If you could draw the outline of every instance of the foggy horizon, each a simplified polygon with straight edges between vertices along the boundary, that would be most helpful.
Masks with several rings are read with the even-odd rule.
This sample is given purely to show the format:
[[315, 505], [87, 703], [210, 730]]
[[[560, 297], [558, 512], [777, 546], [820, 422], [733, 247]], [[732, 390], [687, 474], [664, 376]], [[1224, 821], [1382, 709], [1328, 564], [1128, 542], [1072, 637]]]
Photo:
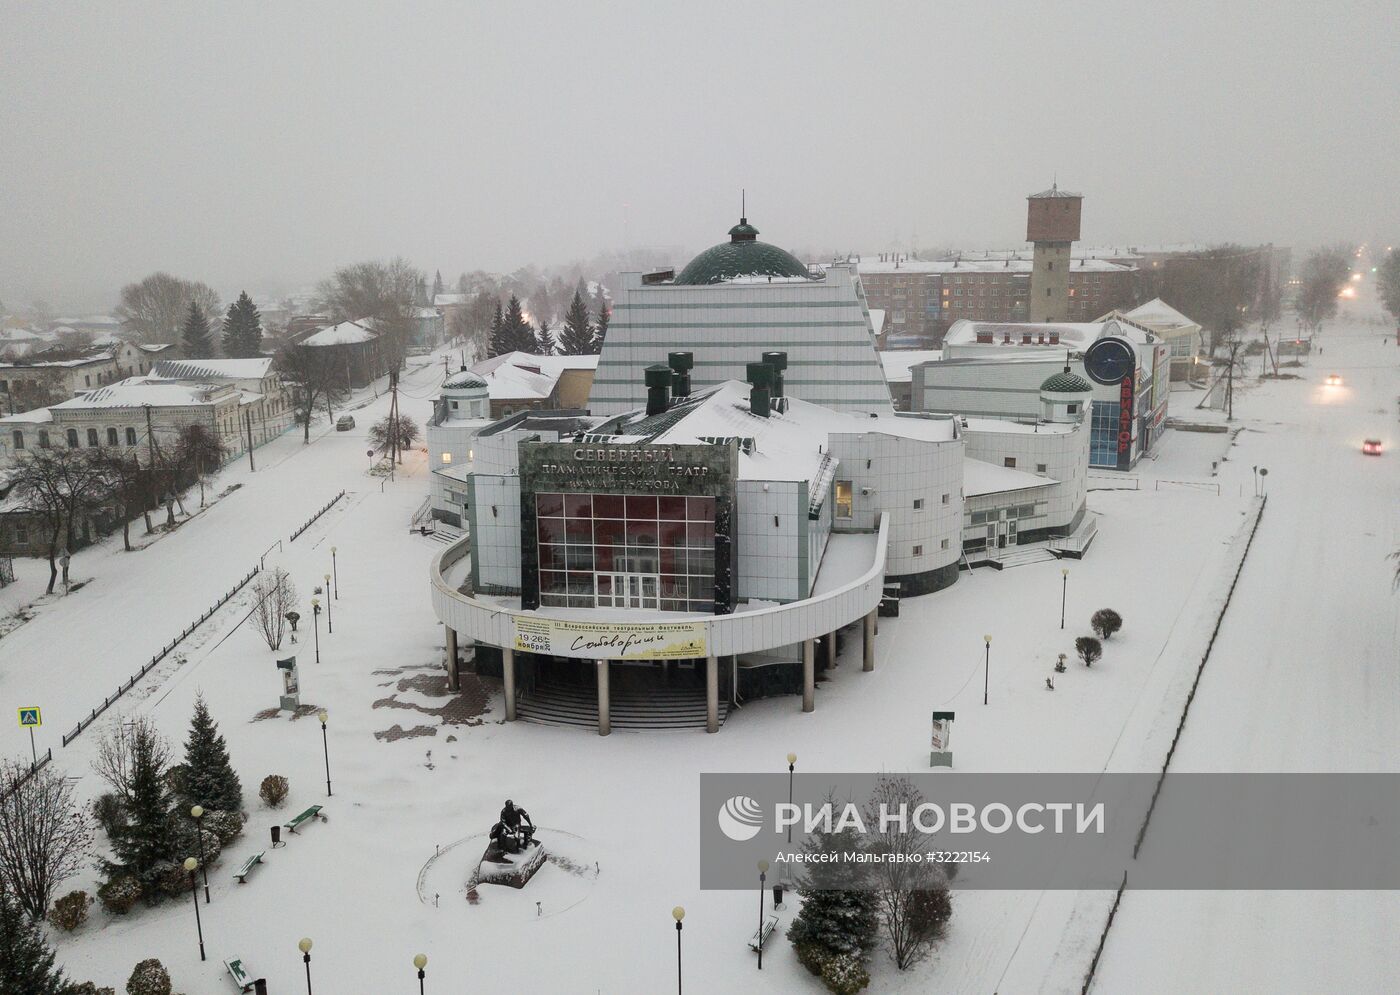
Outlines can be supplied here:
[[160, 269], [214, 286], [226, 303], [240, 290], [279, 294], [311, 284], [344, 263], [399, 255], [451, 284], [461, 271], [551, 267], [645, 246], [673, 247], [670, 264], [726, 237], [746, 188], [748, 215], [764, 238], [804, 256], [942, 247], [998, 248], [1024, 245], [1026, 195], [1052, 184], [1085, 194], [1082, 246], [1271, 241], [1300, 251], [1323, 243], [1393, 238], [1399, 224], [1400, 136], [1390, 104], [1400, 87], [1400, 33], [1391, 4], [1273, 5], [887, 7], [710, 5], [704, 19], [629, 3], [600, 14], [561, 4], [490, 10], [433, 3], [386, 11], [295, 3], [291, 9], [42, 8], [1, 0], [0, 62], [7, 84], [0, 99], [0, 300], [13, 309], [43, 298], [59, 309], [110, 309], [121, 286]]

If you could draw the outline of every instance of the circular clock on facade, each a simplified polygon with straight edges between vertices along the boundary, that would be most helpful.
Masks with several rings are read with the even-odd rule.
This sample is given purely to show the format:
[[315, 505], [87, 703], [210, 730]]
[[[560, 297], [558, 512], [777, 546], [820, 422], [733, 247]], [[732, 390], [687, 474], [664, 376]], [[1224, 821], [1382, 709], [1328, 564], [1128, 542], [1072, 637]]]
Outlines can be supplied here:
[[1136, 364], [1136, 358], [1132, 346], [1124, 340], [1116, 337], [1105, 337], [1094, 341], [1084, 352], [1084, 366], [1089, 377], [1098, 383], [1107, 385], [1119, 383], [1134, 371]]

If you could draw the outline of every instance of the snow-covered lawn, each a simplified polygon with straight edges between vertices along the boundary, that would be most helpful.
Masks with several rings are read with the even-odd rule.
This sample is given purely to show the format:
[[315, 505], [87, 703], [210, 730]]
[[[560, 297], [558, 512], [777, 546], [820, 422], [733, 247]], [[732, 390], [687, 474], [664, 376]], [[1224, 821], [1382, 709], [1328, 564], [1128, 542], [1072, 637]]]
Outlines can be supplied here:
[[[924, 770], [930, 709], [956, 709], [954, 752], [961, 771], [1138, 771], [1159, 766], [1253, 513], [1251, 464], [1268, 459], [1270, 503], [1247, 571], [1262, 587], [1227, 616], [1239, 648], [1210, 673], [1265, 667], [1229, 689], [1215, 712], [1198, 697], [1189, 730], [1196, 758], [1210, 758], [1217, 737], [1287, 737], [1250, 710], [1306, 702], [1315, 710], [1301, 721], [1354, 748], [1395, 723], [1394, 612], [1382, 563], [1349, 571], [1348, 560], [1395, 546], [1394, 460], [1349, 463], [1335, 409], [1313, 401], [1317, 383], [1279, 382], [1252, 391], [1239, 410], [1252, 430], [1238, 436], [1174, 433], [1139, 471], [1140, 490], [1091, 493], [1101, 532], [1083, 562], [1070, 562], [1068, 626], [1060, 632], [1061, 562], [966, 574], [949, 590], [903, 603], [900, 619], [881, 619], [876, 671], [862, 674], [854, 638], [809, 715], [791, 697], [755, 702], [733, 713], [721, 733], [626, 734], [503, 723], [498, 694], [478, 724], [449, 724], [431, 690], [444, 639], [428, 605], [427, 564], [442, 547], [405, 529], [427, 492], [426, 460], [415, 453], [396, 482], [385, 485], [366, 474], [364, 432], [388, 402], [370, 399], [354, 433], [325, 433], [306, 448], [291, 434], [259, 452], [258, 473], [230, 466], [218, 486], [245, 485], [194, 521], [140, 554], [104, 548], [75, 557], [75, 573], [94, 582], [0, 640], [0, 688], [7, 703], [44, 705], [47, 746], [276, 544], [267, 561], [290, 571], [307, 603], [336, 546], [340, 594], [316, 664], [309, 630], [298, 644], [303, 702], [329, 708], [332, 798], [326, 799], [319, 726], [314, 718], [253, 718], [278, 702], [274, 656], [246, 623], [249, 595], [239, 595], [108, 714], [145, 709], [173, 740], [183, 739], [194, 696], [202, 691], [226, 736], [252, 815], [248, 831], [212, 876], [213, 904], [202, 910], [209, 962], [201, 965], [188, 901], [112, 919], [99, 911], [73, 936], [55, 938], [70, 974], [120, 988], [137, 959], [159, 956], [190, 995], [233, 990], [218, 962], [237, 955], [278, 994], [304, 985], [297, 939], [312, 936], [316, 990], [347, 994], [412, 990], [414, 953], [427, 953], [430, 991], [665, 992], [675, 979], [673, 905], [685, 905], [686, 987], [708, 991], [817, 991], [780, 936], [769, 943], [760, 977], [751, 951], [755, 895], [698, 891], [698, 773], [781, 769], [791, 749], [803, 770]], [[1103, 893], [957, 893], [951, 932], [927, 963], [903, 976], [878, 955], [872, 991], [1062, 991], [1084, 970], [1108, 903]], [[573, 869], [550, 866], [519, 895], [484, 887], [475, 906], [460, 893], [461, 869], [509, 796], [558, 837]], [[1131, 894], [1109, 952], [1103, 991], [1142, 990], [1141, 964], [1172, 967], [1183, 951], [1154, 937], [1159, 918]], [[329, 822], [306, 827], [239, 886], [228, 869], [268, 843], [268, 827], [315, 803], [325, 804]], [[1091, 671], [1073, 659], [1072, 641], [1095, 608], [1120, 610], [1126, 624]], [[88, 797], [102, 789], [88, 768], [98, 729], [54, 754]], [[441, 370], [425, 366], [405, 380], [404, 410], [422, 420]], [[1365, 705], [1356, 686], [1348, 719], [1323, 704], [1339, 683], [1361, 679], [1386, 705]], [[273, 771], [291, 779], [291, 799], [278, 813], [260, 807], [255, 787]], [[288, 533], [343, 487], [348, 496], [291, 545]], [[1393, 752], [1345, 758], [1358, 769], [1395, 769]], [[983, 633], [993, 635], [989, 705], [982, 706]], [[1347, 627], [1357, 597], [1387, 622]], [[27, 736], [0, 725], [6, 755], [28, 754]], [[1059, 651], [1072, 656], [1053, 693], [1043, 686]], [[1259, 766], [1309, 766], [1261, 747]], [[1367, 657], [1367, 665], [1325, 652], [1329, 638]], [[1231, 990], [1204, 974], [1173, 990]], [[1307, 617], [1330, 612], [1325, 633], [1305, 634]], [[1214, 489], [1154, 484], [1157, 479], [1221, 483]], [[1251, 644], [1271, 647], [1268, 660], [1243, 652]], [[1358, 384], [1357, 406], [1381, 403]], [[432, 735], [384, 736], [396, 727]], [[1215, 478], [1210, 463], [1229, 453]]]

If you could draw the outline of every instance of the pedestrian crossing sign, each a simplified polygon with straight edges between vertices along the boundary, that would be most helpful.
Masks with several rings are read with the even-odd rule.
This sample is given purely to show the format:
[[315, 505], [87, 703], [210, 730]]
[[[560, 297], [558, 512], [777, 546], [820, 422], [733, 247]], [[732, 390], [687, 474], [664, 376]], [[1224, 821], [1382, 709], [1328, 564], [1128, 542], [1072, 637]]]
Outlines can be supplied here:
[[39, 707], [20, 707], [18, 711], [19, 727], [37, 727], [42, 725], [41, 711]]

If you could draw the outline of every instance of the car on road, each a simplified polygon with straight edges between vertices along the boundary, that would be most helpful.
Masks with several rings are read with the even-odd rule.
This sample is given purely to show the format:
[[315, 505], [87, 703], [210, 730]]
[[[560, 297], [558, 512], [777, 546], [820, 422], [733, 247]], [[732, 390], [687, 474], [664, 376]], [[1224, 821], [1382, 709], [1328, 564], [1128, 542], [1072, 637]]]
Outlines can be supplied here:
[[356, 426], [355, 418], [350, 415], [343, 415], [336, 421], [336, 430], [341, 432], [353, 430]]
[[1329, 386], [1340, 386], [1343, 382], [1341, 377], [1337, 374], [1334, 373], [1327, 376], [1325, 382]]
[[1370, 455], [1380, 455], [1382, 452], [1382, 442], [1377, 439], [1367, 439], [1363, 442], [1362, 449], [1363, 454]]

